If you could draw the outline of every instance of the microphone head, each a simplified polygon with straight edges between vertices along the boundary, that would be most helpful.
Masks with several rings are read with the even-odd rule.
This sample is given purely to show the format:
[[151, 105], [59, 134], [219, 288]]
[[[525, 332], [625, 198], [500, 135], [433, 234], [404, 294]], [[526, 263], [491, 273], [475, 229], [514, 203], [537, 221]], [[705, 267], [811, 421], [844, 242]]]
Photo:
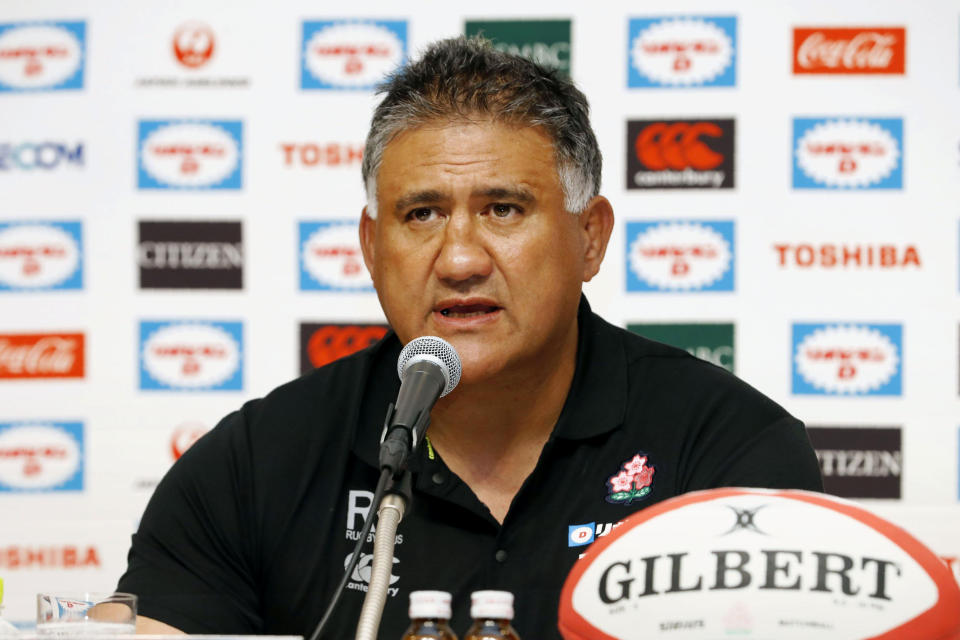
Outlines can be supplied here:
[[447, 395], [456, 387], [460, 379], [462, 369], [460, 359], [454, 348], [447, 341], [435, 336], [423, 336], [411, 340], [402, 350], [398, 359], [397, 370], [402, 382], [409, 366], [417, 362], [428, 361], [437, 364], [441, 371], [446, 383], [440, 397]]

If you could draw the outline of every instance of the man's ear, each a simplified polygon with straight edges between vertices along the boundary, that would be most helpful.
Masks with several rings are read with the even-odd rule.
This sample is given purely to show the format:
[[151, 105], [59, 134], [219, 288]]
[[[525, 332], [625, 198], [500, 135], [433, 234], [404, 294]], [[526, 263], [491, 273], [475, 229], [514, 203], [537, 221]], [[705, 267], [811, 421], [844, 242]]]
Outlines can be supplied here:
[[369, 217], [366, 205], [362, 211], [359, 226], [359, 239], [365, 265], [369, 273], [375, 284], [374, 266], [376, 226], [377, 222], [376, 219]]
[[579, 215], [579, 222], [584, 241], [584, 264], [583, 281], [588, 283], [598, 272], [605, 254], [614, 224], [614, 215], [611, 203], [604, 196], [596, 196], [590, 200], [587, 206]]

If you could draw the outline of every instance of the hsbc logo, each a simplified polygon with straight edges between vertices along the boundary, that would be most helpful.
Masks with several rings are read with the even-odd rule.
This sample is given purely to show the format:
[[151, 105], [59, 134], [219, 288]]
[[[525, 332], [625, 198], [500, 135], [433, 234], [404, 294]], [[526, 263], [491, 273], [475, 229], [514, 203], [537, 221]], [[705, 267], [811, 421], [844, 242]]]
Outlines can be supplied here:
[[735, 124], [733, 119], [719, 119], [705, 120], [690, 119], [686, 120], [632, 120], [627, 122], [627, 189], [729, 189], [734, 187], [734, 134]]
[[85, 53], [85, 21], [69, 22], [36, 22], [0, 23], [0, 92], [40, 91], [45, 90], [74, 90], [83, 89]]
[[80, 290], [83, 286], [83, 259], [82, 226], [79, 221], [61, 222], [30, 222], [0, 223], [0, 293], [7, 291]]
[[341, 221], [299, 222], [300, 262], [300, 289], [306, 291], [340, 291], [373, 292], [372, 282], [363, 261], [359, 240], [358, 222], [351, 220], [339, 220]]
[[138, 189], [193, 189], [236, 190], [242, 188], [242, 162], [243, 156], [242, 121], [192, 120], [142, 120], [138, 126]]
[[628, 88], [658, 88], [736, 86], [737, 17], [723, 17], [681, 16], [676, 17], [631, 19], [629, 23], [628, 44]]
[[241, 322], [189, 321], [143, 321], [140, 325], [140, 389], [147, 390], [189, 391], [219, 391], [242, 390], [243, 386], [243, 346], [242, 326]]
[[83, 477], [84, 461], [84, 431], [82, 422], [18, 422], [14, 423], [0, 423], [0, 492], [41, 492], [82, 491], [84, 487]]
[[902, 392], [902, 326], [898, 324], [811, 324], [795, 323], [793, 327], [793, 381], [792, 390], [794, 394], [843, 395], [880, 395], [899, 396]]
[[627, 263], [626, 283], [628, 292], [734, 291], [734, 221], [651, 221], [651, 222], [627, 222]]
[[905, 71], [905, 28], [871, 27], [853, 28], [806, 27], [793, 29], [794, 60], [793, 65], [793, 74], [870, 74], [904, 75]]
[[359, 20], [351, 21], [340, 20], [336, 21], [308, 21], [303, 23], [301, 81], [301, 88], [309, 90], [338, 89], [366, 90], [373, 89], [382, 78], [402, 64], [406, 58], [407, 48], [407, 23], [403, 21], [377, 20]]
[[797, 189], [901, 189], [903, 185], [903, 123], [901, 118], [851, 118], [837, 119], [795, 118], [793, 125], [793, 187]]

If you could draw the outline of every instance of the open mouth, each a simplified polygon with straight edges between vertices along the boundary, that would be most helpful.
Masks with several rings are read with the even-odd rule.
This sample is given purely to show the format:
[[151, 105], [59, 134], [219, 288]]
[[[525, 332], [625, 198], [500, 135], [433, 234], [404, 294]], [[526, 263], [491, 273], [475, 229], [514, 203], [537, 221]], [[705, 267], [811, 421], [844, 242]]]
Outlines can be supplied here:
[[452, 318], [466, 318], [477, 317], [496, 312], [501, 308], [497, 306], [485, 304], [459, 304], [445, 307], [439, 310], [440, 314], [445, 317]]

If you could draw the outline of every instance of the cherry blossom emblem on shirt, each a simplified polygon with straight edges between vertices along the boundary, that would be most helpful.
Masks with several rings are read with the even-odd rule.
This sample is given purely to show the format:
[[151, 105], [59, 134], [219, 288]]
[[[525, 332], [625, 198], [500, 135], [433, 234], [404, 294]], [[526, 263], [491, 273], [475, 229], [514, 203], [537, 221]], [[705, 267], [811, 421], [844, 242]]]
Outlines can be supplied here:
[[624, 462], [619, 472], [607, 479], [608, 494], [605, 498], [607, 502], [626, 505], [644, 498], [651, 492], [653, 479], [656, 467], [647, 465], [648, 457], [637, 452], [631, 459]]

